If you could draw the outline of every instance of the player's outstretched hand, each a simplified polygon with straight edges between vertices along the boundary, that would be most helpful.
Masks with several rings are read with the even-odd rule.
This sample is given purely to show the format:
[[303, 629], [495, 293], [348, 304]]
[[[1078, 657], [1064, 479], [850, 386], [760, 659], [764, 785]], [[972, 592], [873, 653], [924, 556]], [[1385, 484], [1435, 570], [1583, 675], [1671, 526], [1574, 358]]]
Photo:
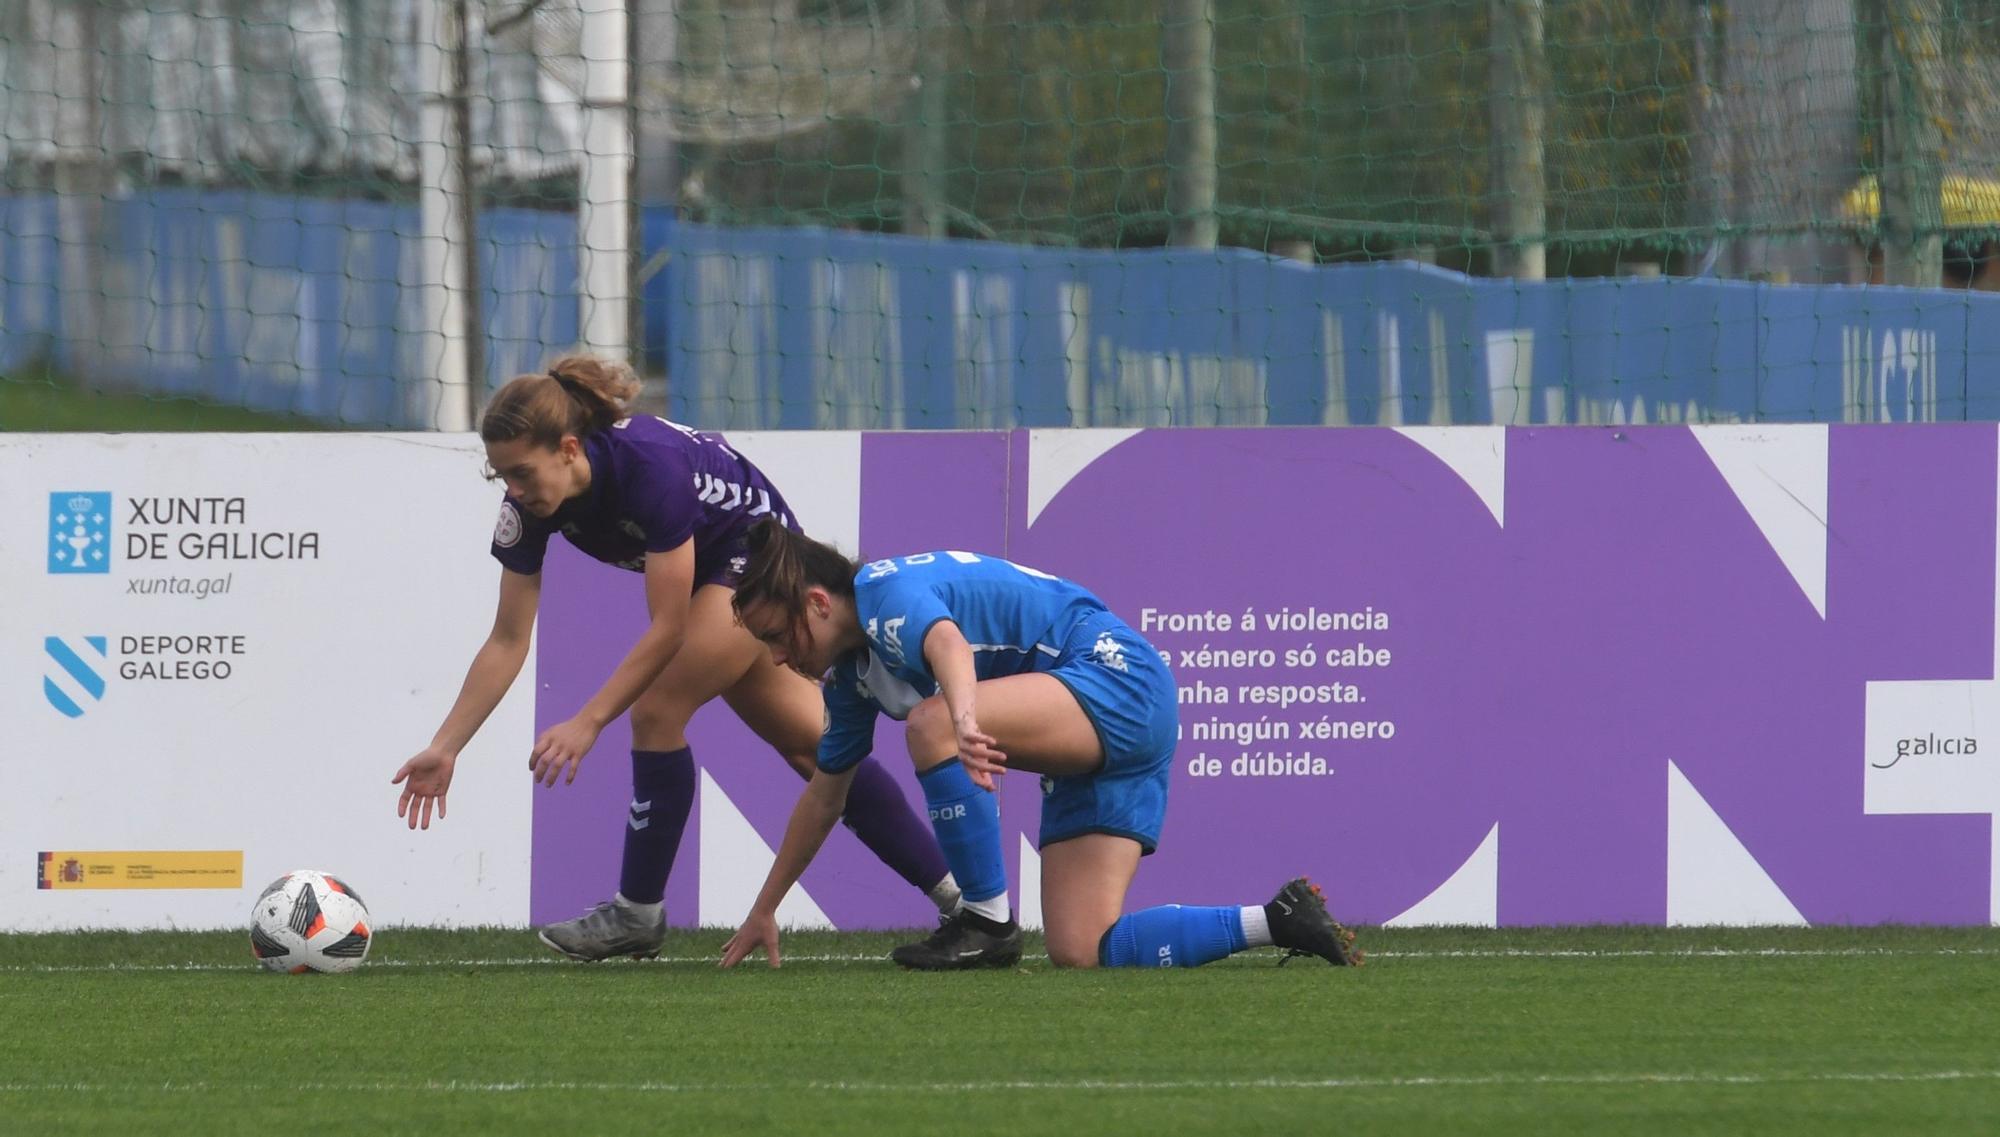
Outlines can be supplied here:
[[530, 767], [537, 782], [553, 787], [561, 776], [566, 784], [573, 782], [581, 762], [596, 740], [598, 731], [583, 721], [573, 718], [550, 728], [539, 737], [531, 753]]
[[775, 968], [781, 966], [778, 928], [773, 914], [763, 913], [753, 911], [725, 945], [720, 963], [722, 968], [732, 968], [760, 947], [764, 948], [770, 967]]
[[989, 791], [996, 789], [994, 778], [1005, 774], [1006, 755], [998, 749], [994, 738], [980, 730], [972, 712], [967, 711], [955, 716], [954, 723], [958, 745], [958, 756], [975, 784]]
[[403, 788], [398, 801], [398, 818], [407, 818], [409, 829], [428, 828], [434, 807], [440, 821], [446, 816], [446, 795], [453, 776], [457, 756], [434, 746], [427, 748], [404, 763], [392, 779], [392, 784], [402, 784]]

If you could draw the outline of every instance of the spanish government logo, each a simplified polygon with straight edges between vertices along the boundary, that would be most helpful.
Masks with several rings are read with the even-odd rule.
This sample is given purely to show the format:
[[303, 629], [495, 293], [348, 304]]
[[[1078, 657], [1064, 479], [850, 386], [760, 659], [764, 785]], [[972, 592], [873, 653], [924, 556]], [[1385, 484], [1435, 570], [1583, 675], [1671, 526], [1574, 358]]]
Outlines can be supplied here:
[[109, 573], [111, 562], [111, 494], [107, 492], [55, 492], [50, 494], [49, 527], [49, 572], [54, 574]]

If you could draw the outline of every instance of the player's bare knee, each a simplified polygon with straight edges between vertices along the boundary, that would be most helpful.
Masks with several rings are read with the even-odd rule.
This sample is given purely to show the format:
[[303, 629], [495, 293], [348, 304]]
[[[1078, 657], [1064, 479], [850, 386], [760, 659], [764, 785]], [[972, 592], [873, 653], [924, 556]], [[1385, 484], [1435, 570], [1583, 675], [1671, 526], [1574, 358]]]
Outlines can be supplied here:
[[1047, 948], [1051, 963], [1058, 968], [1072, 969], [1093, 968], [1099, 966], [1098, 945], [1098, 936], [1072, 933], [1049, 932], [1046, 938]]
[[635, 745], [644, 750], [684, 744], [684, 733], [689, 715], [685, 710], [669, 700], [651, 700], [643, 698], [633, 705], [629, 713], [631, 731]]
[[821, 739], [817, 732], [807, 733], [792, 731], [777, 739], [772, 740], [774, 748], [796, 768], [809, 774], [816, 764]]
[[780, 754], [788, 765], [803, 779], [810, 780], [816, 768], [817, 759], [815, 751], [791, 751], [781, 750]]
[[906, 724], [906, 737], [911, 755], [921, 767], [938, 756], [954, 754], [957, 746], [957, 736], [952, 724], [949, 708], [941, 696], [933, 696], [919, 703], [909, 714]]

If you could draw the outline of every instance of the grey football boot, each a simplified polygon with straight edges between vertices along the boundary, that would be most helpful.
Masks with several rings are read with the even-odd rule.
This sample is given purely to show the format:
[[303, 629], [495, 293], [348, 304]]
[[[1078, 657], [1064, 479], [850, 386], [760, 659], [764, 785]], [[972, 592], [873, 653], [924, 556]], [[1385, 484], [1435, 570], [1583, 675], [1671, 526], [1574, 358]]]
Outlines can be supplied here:
[[657, 957], [665, 935], [664, 910], [652, 923], [643, 920], [615, 901], [604, 901], [576, 919], [546, 925], [536, 930], [538, 938], [552, 949], [574, 960], [593, 962], [624, 955], [637, 959]]

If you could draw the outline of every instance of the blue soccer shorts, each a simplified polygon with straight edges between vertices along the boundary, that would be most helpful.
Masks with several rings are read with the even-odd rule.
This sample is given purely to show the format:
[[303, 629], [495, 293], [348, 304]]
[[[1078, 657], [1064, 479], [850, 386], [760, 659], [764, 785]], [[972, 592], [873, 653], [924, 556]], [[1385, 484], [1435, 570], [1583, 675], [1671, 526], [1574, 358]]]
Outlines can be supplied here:
[[1051, 674], [1072, 692], [1093, 724], [1105, 754], [1103, 765], [1091, 774], [1045, 779], [1040, 842], [1045, 846], [1088, 833], [1106, 833], [1136, 840], [1146, 855], [1155, 850], [1164, 821], [1172, 759], [1177, 740], [1178, 714], [1175, 682], [1157, 649], [1111, 612], [1102, 612], [1079, 623], [1062, 646]]

